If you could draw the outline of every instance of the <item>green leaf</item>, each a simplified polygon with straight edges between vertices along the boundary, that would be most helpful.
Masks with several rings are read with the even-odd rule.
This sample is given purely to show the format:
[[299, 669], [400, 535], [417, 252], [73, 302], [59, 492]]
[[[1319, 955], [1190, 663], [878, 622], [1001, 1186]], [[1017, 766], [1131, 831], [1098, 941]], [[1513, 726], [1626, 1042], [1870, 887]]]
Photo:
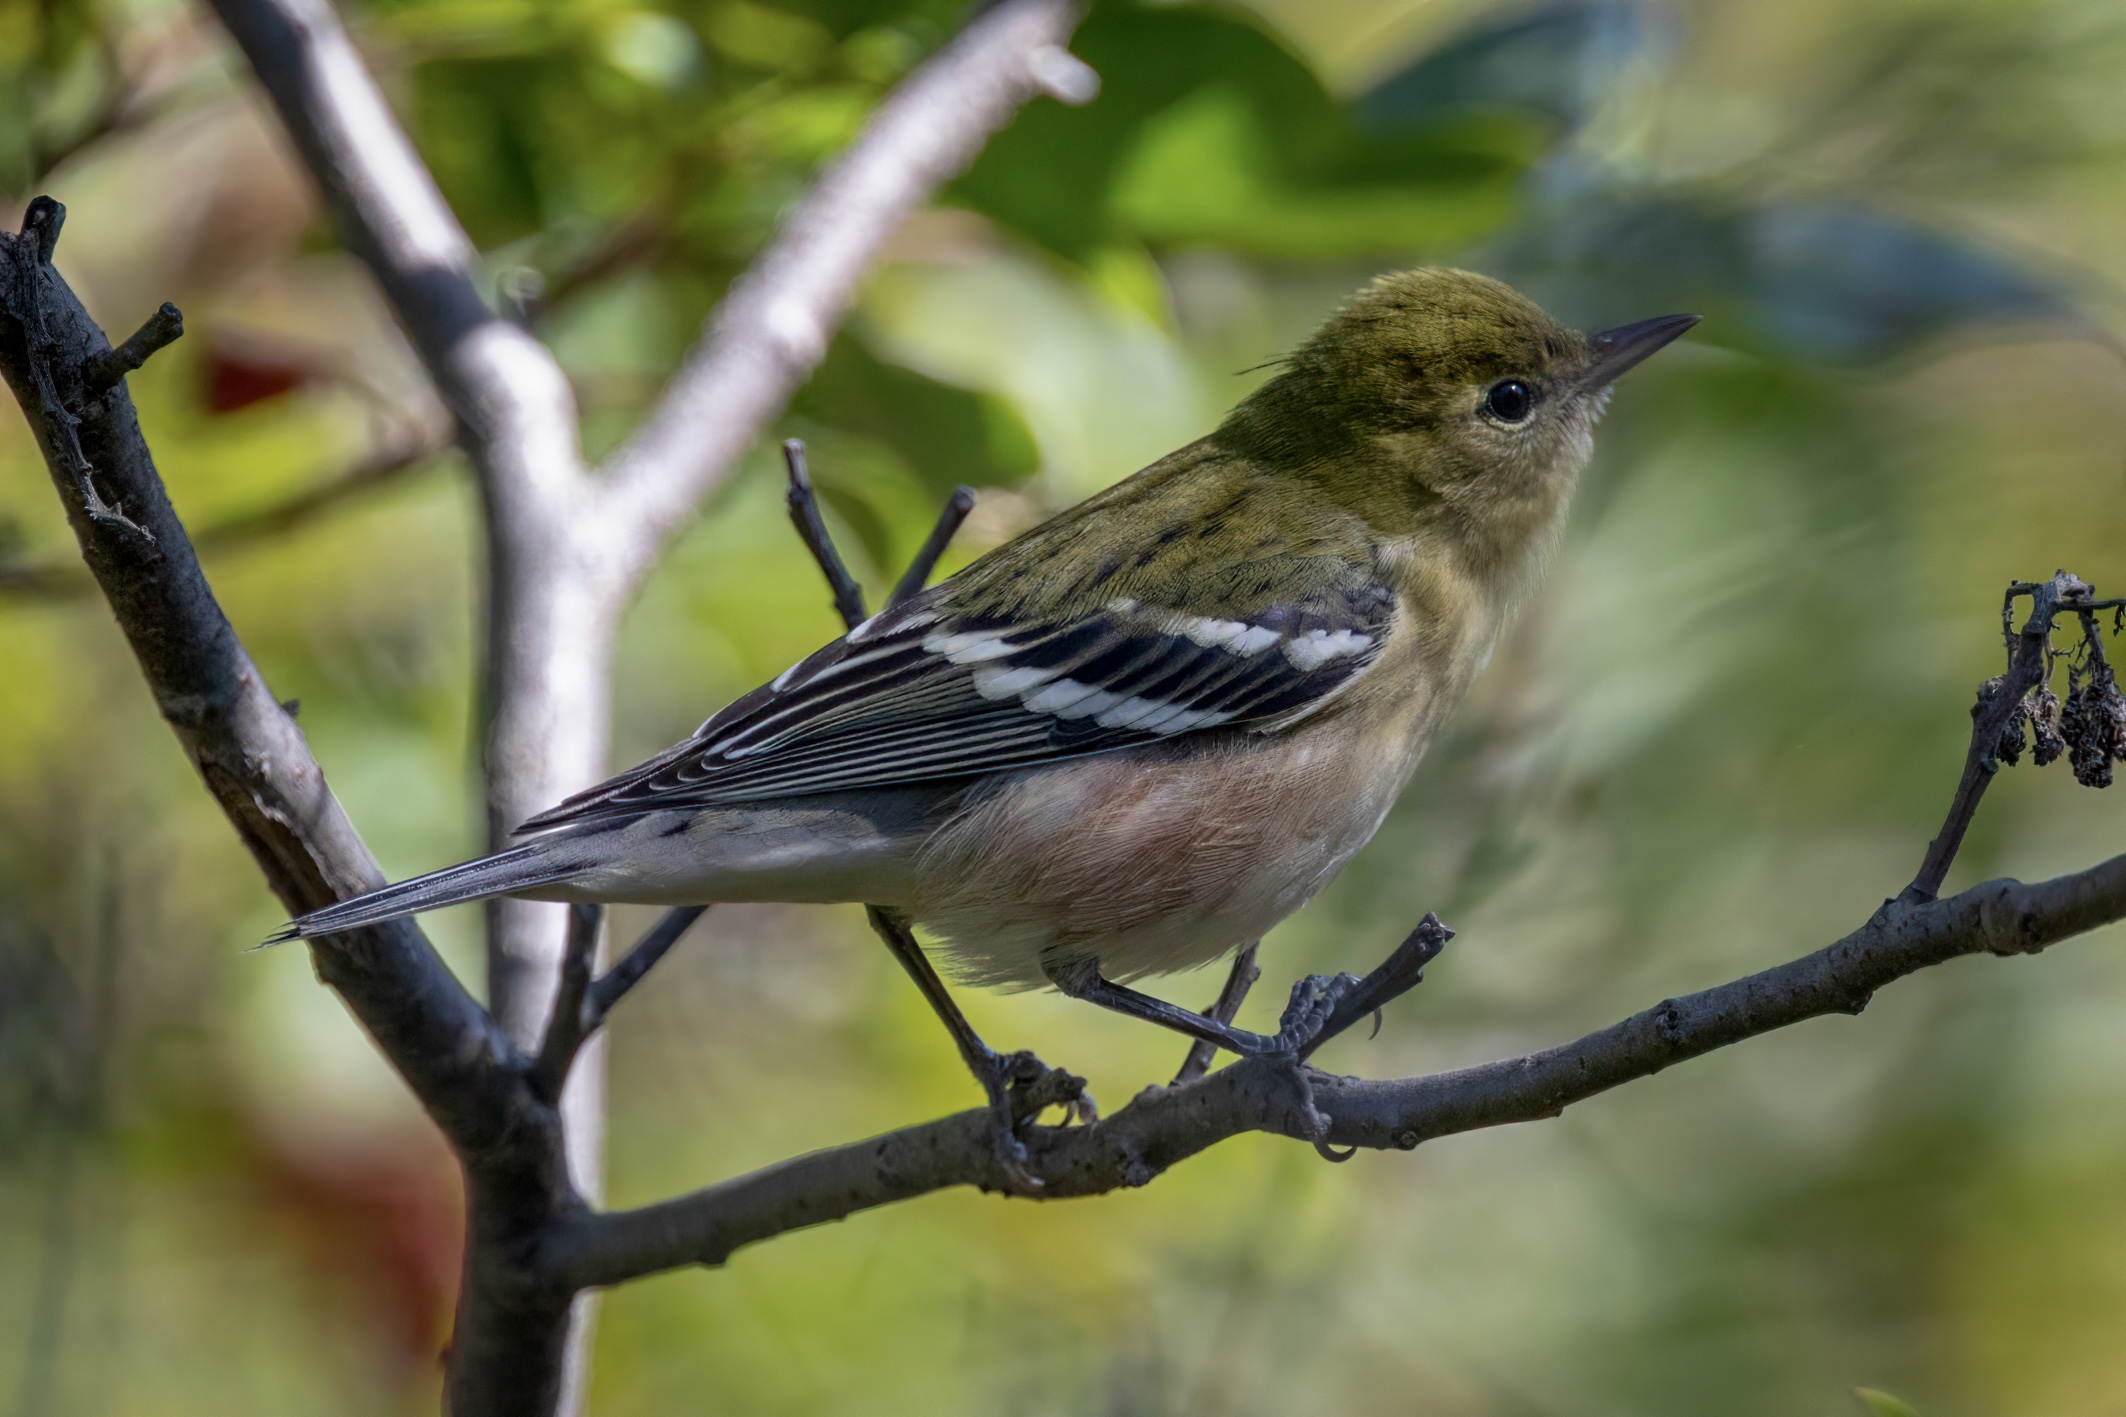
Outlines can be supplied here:
[[1147, 121], [1213, 83], [1239, 91], [1253, 110], [1274, 115], [1286, 142], [1318, 141], [1341, 122], [1335, 103], [1305, 64], [1263, 29], [1231, 16], [1180, 8], [1152, 10], [1114, 4], [1095, 11], [1078, 30], [1071, 48], [1102, 76], [1098, 100], [1077, 110], [1042, 100], [1026, 108], [954, 186], [954, 196], [1055, 252], [1077, 260], [1125, 235], [1110, 210], [1109, 191]]
[[1919, 1417], [1916, 1409], [1899, 1398], [1878, 1389], [1858, 1387], [1853, 1391], [1871, 1417]]
[[943, 383], [911, 370], [879, 360], [858, 340], [845, 334], [835, 339], [824, 362], [791, 405], [794, 416], [873, 440], [889, 449], [940, 499], [961, 483], [979, 486], [1018, 481], [1035, 470], [1037, 455], [1031, 432], [1003, 400]]
[[[1102, 96], [1082, 110], [1039, 102], [1022, 113], [955, 187], [954, 196], [1050, 250], [1082, 264], [1104, 247], [1214, 245], [1271, 258], [1330, 258], [1416, 251], [1441, 255], [1463, 246], [1511, 217], [1520, 180], [1564, 132], [1541, 102], [1517, 106], [1470, 102], [1500, 60], [1489, 48], [1468, 44], [1442, 52], [1405, 78], [1444, 96], [1421, 104], [1400, 86], [1355, 111], [1336, 100], [1306, 63], [1265, 30], [1222, 11], [1116, 5], [1095, 12], [1072, 46], [1102, 75]], [[1575, 69], [1574, 106], [1602, 68], [1588, 60]], [[1542, 89], [1553, 80], [1548, 69], [1523, 75], [1523, 90]], [[1582, 23], [1577, 54], [1597, 47]]]

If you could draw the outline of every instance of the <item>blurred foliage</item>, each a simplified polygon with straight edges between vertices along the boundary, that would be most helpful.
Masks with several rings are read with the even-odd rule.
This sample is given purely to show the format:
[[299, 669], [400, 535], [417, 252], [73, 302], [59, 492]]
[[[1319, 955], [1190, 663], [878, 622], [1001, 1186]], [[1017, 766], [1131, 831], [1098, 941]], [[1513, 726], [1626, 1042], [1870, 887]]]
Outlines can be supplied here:
[[[2126, 190], [2126, 21], [2098, 0], [1455, 4], [1408, 0], [1259, 0], [1252, 5], [1100, 3], [1074, 44], [1104, 79], [1092, 106], [1032, 105], [895, 245], [776, 436], [804, 436], [838, 536], [876, 595], [958, 482], [982, 492], [952, 564], [1202, 432], [1344, 293], [1381, 268], [1452, 259], [1508, 276], [1587, 327], [1685, 307], [1709, 316], [1697, 335], [1624, 383], [1551, 578], [1372, 849], [1266, 947], [1261, 1019], [1290, 974], [1367, 965], [1428, 907], [1463, 933], [1375, 1042], [1340, 1041], [1328, 1065], [1383, 1076], [1515, 1053], [1800, 952], [1850, 928], [1910, 874], [1954, 782], [1972, 685], [1995, 670], [1999, 587], [2065, 564], [2112, 593], [2126, 587], [2126, 382], [2113, 338]], [[613, 1293], [598, 1330], [597, 1413], [1009, 1413], [1850, 1414], [2029, 1417], [2124, 1408], [2126, 964], [2110, 931], [2031, 962], [1967, 961], [1885, 991], [1861, 1021], [1823, 1021], [1680, 1068], [1551, 1121], [1325, 1168], [1304, 1147], [1244, 1138], [1132, 1194], [1050, 1207], [939, 1195]], [[455, 1262], [453, 1173], [404, 1095], [295, 952], [242, 953], [278, 913], [169, 741], [101, 607], [63, 598], [0, 605], [0, 1403], [22, 1412], [429, 1412]], [[792, 194], [962, 16], [960, 4], [840, 0], [369, 0], [348, 14], [506, 300], [550, 342], [574, 381], [594, 454], [624, 437]], [[114, 330], [175, 298], [192, 333], [131, 381], [173, 496], [195, 527], [275, 506], [354, 464], [429, 397], [400, 336], [329, 232], [211, 20], [182, 0], [0, 0], [0, 193], [50, 190], [72, 208], [60, 263]], [[629, 1204], [973, 1102], [950, 1048], [851, 910], [719, 909], [616, 1020], [611, 1192]], [[468, 730], [478, 538], [463, 480], [445, 457], [209, 565], [220, 595], [390, 871], [405, 875], [474, 849], [481, 818]], [[765, 444], [646, 588], [622, 643], [617, 757], [646, 754], [834, 633], [825, 593], [783, 520], [778, 469]], [[2058, 872], [2126, 848], [2117, 800], [2022, 767], [1995, 788], [1956, 878]], [[1051, 996], [968, 999], [985, 1033], [1085, 1071], [1112, 1107], [1179, 1061], [1171, 1039]], [[11, 414], [0, 437], [0, 566], [71, 552], [28, 438]], [[432, 918], [447, 954], [470, 967], [477, 911]]]

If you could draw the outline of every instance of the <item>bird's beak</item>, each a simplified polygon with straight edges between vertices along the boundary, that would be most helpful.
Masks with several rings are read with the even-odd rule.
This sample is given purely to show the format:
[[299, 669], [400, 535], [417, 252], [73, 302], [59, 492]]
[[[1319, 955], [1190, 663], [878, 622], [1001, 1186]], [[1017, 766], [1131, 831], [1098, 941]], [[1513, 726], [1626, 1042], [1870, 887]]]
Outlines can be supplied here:
[[1587, 336], [1591, 362], [1579, 381], [1580, 388], [1590, 391], [1601, 389], [1699, 323], [1702, 317], [1694, 314], [1671, 314], [1612, 328]]

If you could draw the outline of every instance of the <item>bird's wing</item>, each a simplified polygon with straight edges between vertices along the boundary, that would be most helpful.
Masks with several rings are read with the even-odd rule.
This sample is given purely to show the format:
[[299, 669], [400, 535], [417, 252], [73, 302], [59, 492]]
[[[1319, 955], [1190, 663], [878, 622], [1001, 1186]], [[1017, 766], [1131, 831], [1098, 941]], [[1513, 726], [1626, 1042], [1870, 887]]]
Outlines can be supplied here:
[[969, 776], [1117, 749], [1222, 727], [1280, 728], [1319, 709], [1366, 671], [1379, 653], [1397, 604], [1393, 592], [1370, 576], [1353, 574], [1233, 620], [1189, 614], [1125, 598], [1071, 616], [1015, 618], [953, 612], [942, 585], [872, 619], [710, 718], [692, 738], [524, 823], [525, 832], [645, 813]]

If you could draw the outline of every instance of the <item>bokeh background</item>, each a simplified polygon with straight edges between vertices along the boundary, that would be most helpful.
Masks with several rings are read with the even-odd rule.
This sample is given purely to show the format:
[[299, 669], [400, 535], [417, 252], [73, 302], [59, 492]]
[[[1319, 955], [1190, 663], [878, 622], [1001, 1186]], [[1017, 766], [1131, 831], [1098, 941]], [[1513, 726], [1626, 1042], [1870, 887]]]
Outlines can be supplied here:
[[[1463, 933], [1375, 1041], [1340, 1040], [1328, 1065], [1383, 1076], [1513, 1054], [1813, 948], [1856, 924], [1910, 876], [1954, 783], [1973, 684], [1998, 669], [2001, 586], [2062, 567], [2126, 591], [2126, 303], [2126, 10], [2094, 0], [1689, 0], [1514, 7], [1421, 0], [1275, 0], [1219, 5], [1099, 4], [1074, 46], [1105, 79], [1088, 109], [1037, 102], [896, 243], [779, 434], [807, 437], [836, 531], [873, 590], [889, 583], [955, 482], [981, 489], [959, 560], [1203, 432], [1345, 293], [1378, 270], [1447, 259], [1512, 278], [1583, 327], [1691, 308], [1706, 324], [1622, 385], [1550, 580], [1378, 839], [1341, 880], [1266, 943], [1258, 1021], [1300, 971], [1369, 966], [1427, 908]], [[1294, 1143], [1242, 1138], [1134, 1193], [1052, 1206], [943, 1193], [622, 1289], [603, 1306], [592, 1409], [604, 1414], [1436, 1414], [1441, 1417], [1856, 1414], [1862, 1384], [1944, 1417], [2126, 1414], [2126, 942], [2110, 930], [2032, 960], [1958, 962], [1886, 990], [1862, 1018], [1817, 1021], [1640, 1082], [1550, 1121], [1327, 1166]], [[245, 953], [280, 914], [177, 751], [84, 578], [19, 415], [0, 421], [0, 1401], [20, 1414], [432, 1412], [457, 1253], [455, 1179], [438, 1142], [297, 950]], [[318, 207], [214, 22], [184, 0], [0, 0], [0, 216], [47, 190], [71, 208], [59, 265], [116, 333], [174, 298], [189, 334], [131, 381], [159, 461], [231, 615], [394, 876], [457, 860], [479, 837], [470, 675], [480, 550], [472, 499], [411, 355]], [[346, 13], [509, 304], [550, 341], [575, 383], [593, 456], [617, 442], [805, 177], [960, 16], [948, 0], [365, 0]], [[611, 1198], [631, 1204], [974, 1102], [946, 1039], [850, 907], [717, 910], [615, 1019]], [[658, 748], [836, 631], [763, 447], [681, 542], [629, 618], [619, 674], [619, 762]], [[1953, 881], [2061, 872], [2126, 849], [2126, 800], [2024, 765], [1995, 788]], [[1085, 1072], [1112, 1107], [1179, 1062], [1174, 1039], [1052, 996], [970, 996], [984, 1032]], [[476, 910], [430, 917], [449, 957], [477, 983]]]

